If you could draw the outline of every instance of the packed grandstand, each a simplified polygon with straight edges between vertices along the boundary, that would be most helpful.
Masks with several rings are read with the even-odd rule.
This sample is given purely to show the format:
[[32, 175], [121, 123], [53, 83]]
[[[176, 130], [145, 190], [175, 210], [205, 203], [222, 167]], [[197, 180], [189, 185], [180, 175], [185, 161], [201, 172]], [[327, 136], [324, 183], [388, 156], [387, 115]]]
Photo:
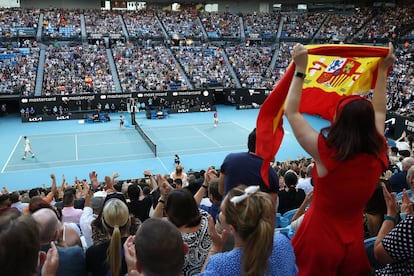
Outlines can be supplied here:
[[[101, 110], [115, 113], [121, 110], [120, 129], [124, 127], [123, 111], [128, 107], [135, 120], [135, 104], [139, 111], [147, 110], [159, 96], [180, 95], [179, 101], [168, 101], [171, 110], [197, 105], [210, 112], [219, 99], [208, 93], [227, 92], [226, 103], [243, 107], [243, 95], [259, 91], [267, 96], [286, 71], [294, 44], [357, 44], [385, 46], [392, 41], [397, 59], [388, 79], [386, 134], [392, 130], [387, 122], [394, 120], [403, 132], [399, 142], [407, 149], [402, 151], [397, 142], [388, 152], [389, 167], [382, 173], [378, 183], [372, 171], [379, 170], [379, 156], [385, 159], [385, 147], [369, 159], [359, 158], [374, 154], [358, 153], [356, 158], [333, 162], [322, 135], [318, 136], [318, 148], [329, 163], [329, 168], [319, 159], [315, 170], [312, 158], [272, 162], [265, 194], [259, 191], [264, 187], [256, 165], [264, 162], [255, 154], [256, 128], [249, 136], [249, 151], [228, 155], [218, 171], [212, 166], [199, 171], [185, 170], [176, 154], [173, 172], [162, 175], [155, 171], [146, 170], [127, 180], [116, 173], [98, 178], [97, 171], [89, 170], [89, 179], [69, 181], [50, 173], [51, 187], [37, 187], [23, 191], [8, 191], [6, 182], [0, 192], [0, 266], [6, 275], [181, 275], [249, 275], [296, 275], [369, 275], [356, 272], [369, 269], [372, 275], [414, 275], [412, 236], [413, 215], [412, 198], [414, 171], [413, 143], [414, 93], [414, 5], [379, 4], [374, 7], [346, 5], [339, 9], [282, 10], [278, 5], [270, 12], [207, 12], [198, 6], [183, 6], [177, 11], [151, 7], [143, 10], [59, 9], [0, 8], [0, 95], [1, 115], [7, 114], [6, 105], [12, 98], [18, 103], [22, 117], [41, 121], [37, 115], [42, 114], [61, 120], [70, 118], [62, 115], [74, 112], [68, 101], [89, 113], [96, 108], [98, 121]], [[246, 174], [252, 174], [263, 185], [240, 190], [228, 186], [232, 178], [251, 183]], [[179, 241], [175, 251], [179, 261], [162, 248], [174, 238], [173, 232], [166, 233], [167, 219], [172, 222]], [[22, 163], [37, 159], [26, 136]], [[361, 193], [371, 184], [377, 187], [363, 209]], [[265, 269], [254, 267], [245, 274], [247, 260], [262, 262]], [[297, 95], [301, 92], [297, 85], [307, 76], [299, 71], [295, 73]], [[313, 242], [305, 245], [296, 242], [307, 233]], [[158, 272], [146, 274], [145, 262], [152, 263]], [[152, 235], [145, 236], [147, 222], [160, 223], [149, 227]], [[144, 102], [135, 102], [137, 94], [147, 95]], [[172, 274], [169, 261], [179, 269]], [[379, 69], [384, 77], [388, 65]], [[251, 103], [251, 109], [260, 107], [260, 103]], [[209, 102], [203, 102], [200, 98], [209, 95]], [[297, 105], [290, 113], [299, 113]], [[365, 174], [374, 180], [365, 182]], [[313, 218], [314, 229], [308, 230]], [[236, 262], [229, 262], [232, 253]], [[234, 237], [226, 241], [227, 234]], [[39, 254], [40, 245], [44, 255]]]
[[356, 7], [332, 11], [315, 10], [301, 11], [284, 11], [241, 13], [196, 11], [190, 8], [173, 11], [150, 9], [136, 11], [87, 9], [23, 9], [19, 8], [1, 9], [0, 94], [4, 96], [29, 97], [64, 95], [158, 91], [182, 91], [214, 87], [271, 89], [280, 78], [291, 59], [290, 52], [294, 44], [346, 43], [376, 45], [383, 45], [389, 41], [394, 41], [397, 59], [388, 87], [388, 110], [407, 116], [413, 114], [413, 73], [414, 7], [410, 5], [391, 7]]

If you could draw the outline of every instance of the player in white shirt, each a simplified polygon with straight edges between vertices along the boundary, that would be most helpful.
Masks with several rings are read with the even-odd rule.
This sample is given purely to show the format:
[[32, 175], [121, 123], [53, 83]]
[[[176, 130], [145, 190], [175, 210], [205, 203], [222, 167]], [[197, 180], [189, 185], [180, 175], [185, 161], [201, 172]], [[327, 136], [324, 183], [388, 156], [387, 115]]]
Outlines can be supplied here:
[[36, 157], [35, 156], [32, 150], [29, 138], [26, 136], [22, 137], [24, 138], [24, 156], [23, 154], [22, 160], [25, 160], [28, 152], [31, 154], [32, 158]]

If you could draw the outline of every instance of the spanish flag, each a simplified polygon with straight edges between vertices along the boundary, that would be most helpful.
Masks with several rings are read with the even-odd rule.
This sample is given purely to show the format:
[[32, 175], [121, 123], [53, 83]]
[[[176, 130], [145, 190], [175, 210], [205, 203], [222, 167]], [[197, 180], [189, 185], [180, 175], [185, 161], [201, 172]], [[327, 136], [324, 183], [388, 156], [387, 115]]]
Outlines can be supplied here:
[[[362, 95], [368, 93], [375, 85], [378, 66], [379, 61], [388, 54], [388, 47], [380, 47], [356, 45], [308, 45], [308, 63], [306, 71], [306, 78], [304, 82], [300, 107], [300, 112], [319, 116], [332, 122], [337, 103], [341, 97], [356, 94]], [[260, 108], [256, 124], [256, 154], [264, 159], [261, 174], [264, 181], [268, 187], [268, 169], [278, 150], [284, 136], [283, 123], [284, 105], [288, 91], [295, 69], [295, 65], [292, 61], [283, 76], [273, 89], [271, 93]]]

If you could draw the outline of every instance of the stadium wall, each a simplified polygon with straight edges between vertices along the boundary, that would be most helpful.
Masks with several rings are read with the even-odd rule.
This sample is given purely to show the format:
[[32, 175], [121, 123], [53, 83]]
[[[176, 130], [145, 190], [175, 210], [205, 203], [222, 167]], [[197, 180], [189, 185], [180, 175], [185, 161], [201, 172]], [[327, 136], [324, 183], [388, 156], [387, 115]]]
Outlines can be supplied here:
[[[259, 108], [271, 91], [268, 89], [248, 89], [246, 88], [240, 89], [214, 88], [216, 89], [208, 89], [184, 91], [165, 91], [97, 94], [63, 95], [36, 97], [22, 97], [20, 100], [20, 113], [22, 122], [32, 122], [81, 119], [96, 109], [99, 102], [103, 111], [105, 105], [114, 105], [116, 111], [122, 110], [125, 111], [129, 110], [129, 104], [133, 98], [135, 103], [145, 103], [145, 108], [149, 107], [149, 101], [153, 102], [153, 107], [163, 106], [169, 109], [169, 113], [207, 112], [215, 110], [215, 104], [219, 102], [223, 104], [234, 105], [238, 109], [248, 109]], [[60, 105], [65, 112], [56, 115], [53, 111], [54, 107], [59, 108]], [[34, 109], [32, 114], [24, 111]]]

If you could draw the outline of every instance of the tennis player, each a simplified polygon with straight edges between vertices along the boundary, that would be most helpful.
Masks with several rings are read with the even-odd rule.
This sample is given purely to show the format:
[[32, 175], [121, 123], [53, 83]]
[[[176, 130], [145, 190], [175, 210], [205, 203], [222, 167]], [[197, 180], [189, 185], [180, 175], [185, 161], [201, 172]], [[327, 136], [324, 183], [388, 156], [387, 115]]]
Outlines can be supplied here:
[[32, 158], [36, 157], [35, 156], [32, 150], [29, 138], [26, 136], [22, 137], [24, 138], [24, 154], [22, 158], [22, 160], [25, 160], [28, 152], [31, 154]]
[[123, 115], [121, 113], [120, 118], [120, 128], [123, 128], [124, 127], [125, 119]]

